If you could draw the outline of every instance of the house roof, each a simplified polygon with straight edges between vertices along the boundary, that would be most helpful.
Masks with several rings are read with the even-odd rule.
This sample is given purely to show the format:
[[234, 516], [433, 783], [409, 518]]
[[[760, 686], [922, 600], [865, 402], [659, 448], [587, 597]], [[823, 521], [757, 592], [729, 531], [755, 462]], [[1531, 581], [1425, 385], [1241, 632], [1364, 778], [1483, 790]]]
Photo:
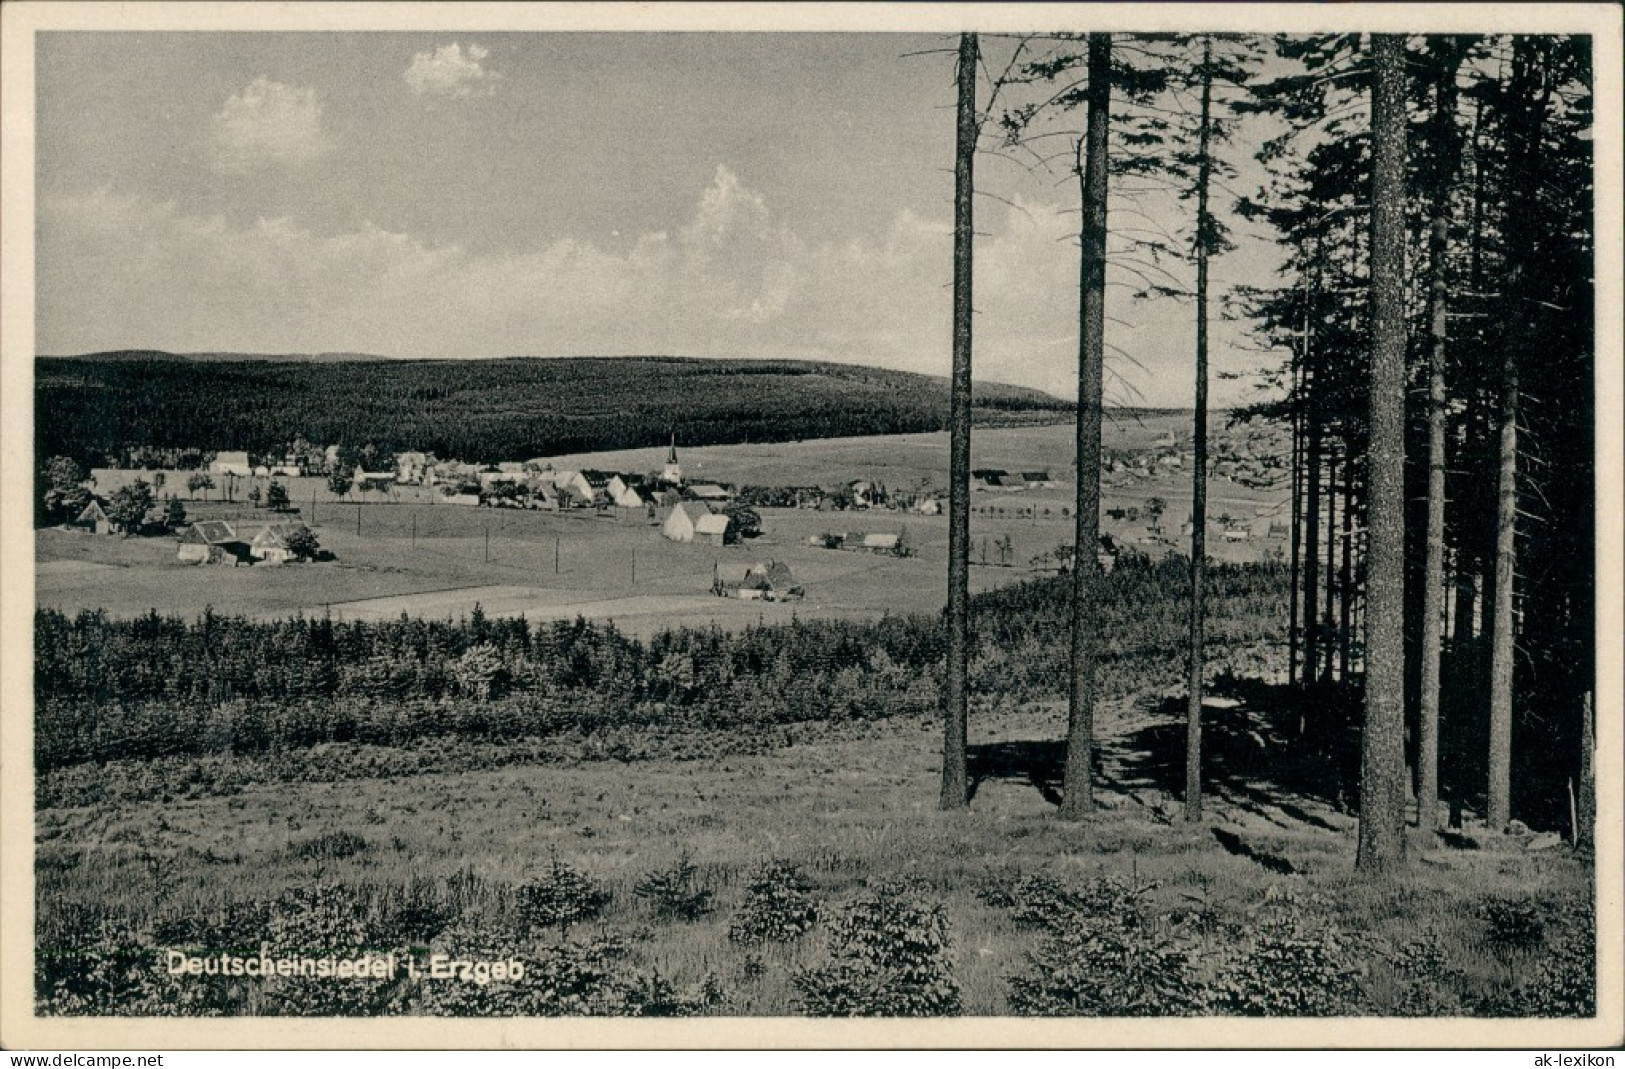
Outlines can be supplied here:
[[747, 572], [743, 585], [748, 588], [757, 589], [787, 589], [796, 585], [793, 574], [788, 565], [780, 561], [767, 561], [752, 566]]
[[1050, 481], [1049, 472], [1040, 470], [1041, 471], [1022, 472], [1021, 474], [1023, 479], [1030, 482], [1045, 481]]
[[98, 500], [92, 499], [77, 517], [75, 522], [90, 522], [109, 519]]
[[296, 532], [304, 529], [304, 525], [299, 523], [266, 524], [256, 532], [251, 539], [251, 544], [257, 547], [268, 547], [287, 548], [287, 540], [289, 536]]
[[725, 514], [707, 513], [699, 518], [695, 525], [696, 533], [709, 535], [714, 534], [720, 535], [726, 533], [730, 520]]
[[863, 536], [863, 545], [867, 548], [894, 548], [897, 544], [899, 538], [898, 534], [886, 534], [874, 533]]
[[193, 523], [182, 537], [182, 541], [192, 543], [221, 544], [231, 542], [243, 541], [229, 522], [221, 520], [204, 520]]
[[216, 453], [214, 462], [218, 464], [228, 464], [248, 465], [248, 454], [244, 451], [226, 451]]

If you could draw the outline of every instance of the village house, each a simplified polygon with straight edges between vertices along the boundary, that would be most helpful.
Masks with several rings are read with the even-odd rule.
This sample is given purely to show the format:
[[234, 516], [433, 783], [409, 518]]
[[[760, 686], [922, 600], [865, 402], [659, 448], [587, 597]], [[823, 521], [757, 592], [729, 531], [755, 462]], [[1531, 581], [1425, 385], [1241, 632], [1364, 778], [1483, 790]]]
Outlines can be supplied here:
[[253, 473], [253, 468], [246, 452], [242, 451], [218, 452], [209, 467], [210, 474], [223, 475], [235, 475], [243, 477], [250, 477]]
[[757, 599], [771, 601], [798, 600], [804, 596], [804, 588], [797, 583], [789, 566], [785, 562], [769, 560], [752, 566], [747, 572], [745, 578], [736, 591], [736, 596], [745, 599]]
[[688, 487], [686, 491], [687, 495], [696, 500], [707, 502], [728, 502], [732, 496], [730, 492], [720, 485], [713, 483], [700, 483]]
[[248, 540], [239, 535], [231, 523], [221, 520], [206, 520], [194, 523], [180, 535], [177, 558], [184, 562], [234, 565], [251, 560]]
[[717, 546], [726, 545], [732, 522], [726, 514], [712, 513], [701, 517], [696, 521], [694, 540]]
[[296, 560], [297, 556], [290, 544], [289, 540], [295, 533], [306, 531], [305, 525], [299, 523], [266, 524], [254, 534], [249, 543], [249, 555], [260, 562], [278, 564]]
[[872, 533], [865, 535], [863, 541], [863, 548], [874, 553], [896, 553], [899, 542], [899, 535], [895, 534]]
[[652, 503], [652, 499], [645, 490], [643, 478], [616, 472], [609, 480], [606, 490], [611, 501], [615, 506], [622, 508], [643, 508]]
[[1041, 470], [1021, 473], [1021, 478], [1026, 489], [1044, 489], [1053, 488], [1057, 485], [1048, 472]]
[[683, 543], [693, 542], [697, 534], [700, 521], [713, 515], [707, 505], [697, 502], [681, 502], [673, 508], [662, 527], [662, 534], [671, 541]]
[[97, 534], [108, 535], [117, 533], [117, 527], [107, 514], [98, 500], [92, 499], [79, 514], [73, 522], [73, 526], [89, 530]]
[[405, 484], [420, 485], [425, 481], [433, 458], [421, 451], [407, 451], [395, 455], [397, 481]]
[[1010, 474], [1003, 469], [976, 469], [971, 472], [973, 488], [977, 490], [988, 491], [1008, 488], [1007, 483]]

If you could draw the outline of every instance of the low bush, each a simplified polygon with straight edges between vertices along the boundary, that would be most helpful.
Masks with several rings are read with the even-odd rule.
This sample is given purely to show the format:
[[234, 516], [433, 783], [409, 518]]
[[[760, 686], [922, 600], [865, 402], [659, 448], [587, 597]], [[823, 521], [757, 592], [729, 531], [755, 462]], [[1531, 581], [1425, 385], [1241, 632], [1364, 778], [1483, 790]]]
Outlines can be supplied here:
[[698, 870], [686, 848], [671, 868], [647, 873], [634, 888], [635, 895], [651, 902], [658, 918], [691, 922], [712, 911], [713, 890], [699, 879]]
[[729, 938], [733, 942], [749, 946], [772, 942], [788, 942], [796, 939], [813, 927], [819, 919], [819, 908], [811, 893], [811, 885], [794, 863], [781, 860], [770, 860], [757, 867], [749, 877], [742, 903], [729, 924]]
[[1246, 1016], [1326, 1017], [1358, 1013], [1364, 1004], [1362, 987], [1364, 946], [1334, 926], [1315, 919], [1332, 911], [1319, 896], [1305, 896], [1291, 888], [1272, 887], [1248, 924], [1233, 926], [1228, 933], [1231, 945], [1239, 947], [1208, 996], [1215, 1010]]
[[1068, 888], [1045, 876], [1024, 876], [984, 893], [984, 900], [1007, 907], [1017, 925], [1042, 929], [1046, 933], [1038, 947], [1027, 955], [1029, 971], [1008, 979], [1011, 1006], [1019, 1014], [1050, 1016], [1175, 1016], [1201, 1012], [1205, 1002], [1202, 986], [1192, 967], [1189, 950], [1168, 918], [1151, 916], [1144, 910], [1141, 897], [1150, 888], [1134, 889], [1112, 877], [1099, 877], [1078, 888]]
[[960, 991], [948, 958], [951, 942], [948, 920], [941, 904], [919, 898], [908, 884], [885, 880], [868, 893], [846, 904], [830, 926], [828, 963], [797, 972], [792, 977], [801, 1010], [813, 1016], [872, 1016], [895, 1017], [944, 1016], [959, 1013]]
[[560, 860], [554, 852], [547, 874], [520, 886], [516, 894], [520, 920], [528, 930], [557, 928], [562, 940], [572, 925], [598, 917], [610, 899], [610, 895], [578, 870]]

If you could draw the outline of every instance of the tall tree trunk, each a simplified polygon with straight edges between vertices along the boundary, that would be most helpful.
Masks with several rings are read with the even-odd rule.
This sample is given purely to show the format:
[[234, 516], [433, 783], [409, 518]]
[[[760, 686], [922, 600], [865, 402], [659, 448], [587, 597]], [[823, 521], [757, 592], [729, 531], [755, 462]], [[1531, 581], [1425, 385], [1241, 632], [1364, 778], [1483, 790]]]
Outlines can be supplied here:
[[1404, 650], [1404, 488], [1406, 331], [1404, 301], [1406, 103], [1403, 37], [1373, 34], [1371, 247], [1370, 256], [1372, 353], [1369, 386], [1367, 506], [1368, 522], [1365, 697], [1359, 838], [1356, 868], [1373, 875], [1391, 871], [1403, 862], [1405, 853]]
[[1434, 150], [1437, 156], [1432, 195], [1429, 241], [1429, 332], [1427, 408], [1427, 481], [1425, 555], [1421, 614], [1417, 800], [1418, 827], [1428, 831], [1438, 827], [1439, 743], [1444, 584], [1446, 480], [1446, 377], [1448, 289], [1448, 255], [1452, 191], [1460, 164], [1460, 138], [1456, 118], [1456, 76], [1463, 55], [1460, 40], [1446, 37], [1438, 42], [1433, 124]]
[[953, 327], [951, 414], [949, 533], [948, 648], [940, 809], [960, 809], [968, 804], [967, 736], [968, 732], [969, 598], [970, 433], [971, 429], [972, 353], [973, 165], [978, 129], [975, 100], [978, 42], [976, 34], [962, 34], [959, 47], [957, 134], [956, 138]]
[[[1302, 405], [1302, 348], [1292, 358], [1291, 415], [1292, 441], [1291, 476], [1290, 582], [1289, 628], [1289, 685], [1296, 690], [1300, 683], [1300, 657], [1302, 650], [1302, 632], [1300, 623], [1303, 498], [1304, 483], [1302, 470], [1304, 455]], [[1299, 734], [1303, 735], [1304, 725], [1300, 702], [1299, 713]], [[1307, 338], [1307, 317], [1305, 317], [1305, 342]]]
[[1098, 637], [1095, 604], [1098, 583], [1099, 499], [1104, 344], [1107, 201], [1107, 139], [1109, 120], [1112, 36], [1108, 33], [1091, 33], [1088, 40], [1086, 134], [1078, 170], [1081, 186], [1079, 391], [1076, 436], [1077, 471], [1071, 629], [1068, 746], [1064, 773], [1061, 817], [1076, 820], [1092, 810], [1092, 749]]
[[[1518, 423], [1520, 403], [1520, 350], [1525, 344], [1529, 314], [1524, 280], [1534, 254], [1534, 238], [1526, 215], [1514, 209], [1507, 214], [1506, 273], [1502, 291], [1507, 320], [1503, 337], [1499, 414], [1499, 463], [1490, 664], [1490, 730], [1486, 824], [1493, 830], [1502, 830], [1510, 820], [1511, 764], [1513, 717]], [[1508, 130], [1507, 173], [1509, 189], [1533, 190], [1539, 182], [1539, 150], [1545, 102], [1535, 96], [1545, 79], [1545, 44], [1535, 37], [1514, 38], [1510, 94], [1514, 111]]]
[[1341, 559], [1338, 583], [1340, 596], [1339, 603], [1338, 637], [1339, 679], [1346, 682], [1350, 678], [1352, 647], [1353, 604], [1355, 596], [1354, 569], [1355, 515], [1355, 467], [1352, 457], [1344, 463], [1342, 488], [1343, 504], [1341, 535]]
[[1329, 685], [1332, 681], [1336, 650], [1334, 617], [1335, 599], [1337, 532], [1337, 491], [1340, 462], [1346, 462], [1346, 458], [1340, 457], [1333, 446], [1328, 449], [1328, 473], [1325, 489], [1327, 511], [1325, 534], [1326, 549], [1324, 595], [1324, 615], [1320, 625], [1325, 656], [1320, 671], [1321, 682]]
[[1202, 716], [1204, 675], [1205, 563], [1208, 433], [1208, 261], [1213, 241], [1213, 222], [1209, 216], [1209, 204], [1212, 73], [1212, 38], [1204, 42], [1198, 152], [1196, 262], [1196, 371], [1191, 553], [1190, 564], [1191, 590], [1190, 604], [1186, 768], [1184, 816], [1187, 821], [1200, 821], [1202, 814]]
[[[1302, 678], [1306, 688], [1317, 681], [1319, 670], [1319, 610], [1321, 519], [1323, 432], [1318, 406], [1315, 402], [1316, 392], [1312, 377], [1306, 367], [1305, 418], [1307, 424], [1305, 521], [1303, 618], [1304, 646]], [[1309, 353], [1310, 343], [1306, 337], [1305, 350]]]

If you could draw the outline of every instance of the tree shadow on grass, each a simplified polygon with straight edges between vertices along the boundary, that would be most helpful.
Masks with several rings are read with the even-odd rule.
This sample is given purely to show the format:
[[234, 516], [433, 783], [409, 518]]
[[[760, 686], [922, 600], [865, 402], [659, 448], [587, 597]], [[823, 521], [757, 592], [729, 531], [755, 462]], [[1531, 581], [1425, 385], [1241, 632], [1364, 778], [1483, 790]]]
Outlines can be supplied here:
[[[1052, 806], [1059, 807], [1062, 802], [1067, 744], [1065, 740], [1013, 740], [969, 746], [968, 750], [969, 796], [973, 799], [983, 781], [992, 779], [1027, 782]], [[1113, 785], [1104, 773], [1099, 744], [1092, 751], [1093, 780], [1097, 789]]]
[[[1344, 830], [1312, 810], [1323, 806], [1348, 811], [1358, 805], [1359, 743], [1350, 712], [1357, 708], [1358, 695], [1343, 687], [1316, 689], [1301, 698], [1288, 686], [1226, 676], [1214, 681], [1208, 695], [1218, 701], [1203, 710], [1203, 780], [1205, 792], [1284, 828], [1293, 826], [1282, 818], [1330, 831]], [[1184, 697], [1165, 699], [1157, 709], [1159, 720], [1122, 740], [1121, 757], [1126, 771], [1175, 797], [1183, 798], [1186, 733]]]

